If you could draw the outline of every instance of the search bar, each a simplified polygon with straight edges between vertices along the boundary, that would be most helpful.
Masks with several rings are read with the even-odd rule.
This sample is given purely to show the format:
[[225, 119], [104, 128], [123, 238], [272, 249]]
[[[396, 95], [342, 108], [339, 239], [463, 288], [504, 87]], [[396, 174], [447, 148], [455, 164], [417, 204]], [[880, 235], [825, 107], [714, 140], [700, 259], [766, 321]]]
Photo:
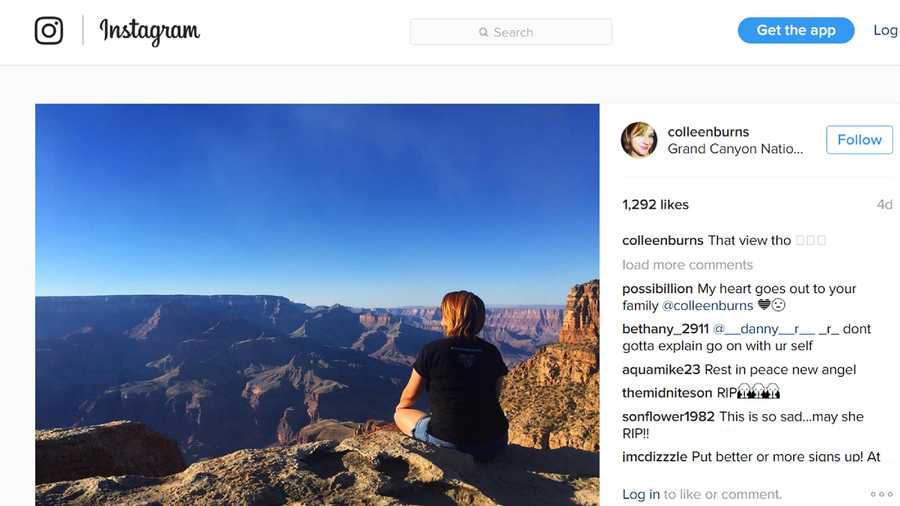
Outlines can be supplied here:
[[410, 44], [415, 45], [608, 45], [612, 43], [612, 23], [610, 19], [410, 19]]

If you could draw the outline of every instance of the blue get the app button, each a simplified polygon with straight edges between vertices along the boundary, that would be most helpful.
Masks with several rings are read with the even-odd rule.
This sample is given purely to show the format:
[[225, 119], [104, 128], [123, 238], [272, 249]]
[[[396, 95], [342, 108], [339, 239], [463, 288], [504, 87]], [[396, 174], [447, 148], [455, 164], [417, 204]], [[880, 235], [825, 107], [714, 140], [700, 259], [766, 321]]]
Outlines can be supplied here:
[[846, 43], [853, 38], [855, 31], [854, 25], [849, 19], [840, 17], [753, 17], [742, 20], [738, 28], [739, 36], [744, 42], [754, 44], [837, 44]]

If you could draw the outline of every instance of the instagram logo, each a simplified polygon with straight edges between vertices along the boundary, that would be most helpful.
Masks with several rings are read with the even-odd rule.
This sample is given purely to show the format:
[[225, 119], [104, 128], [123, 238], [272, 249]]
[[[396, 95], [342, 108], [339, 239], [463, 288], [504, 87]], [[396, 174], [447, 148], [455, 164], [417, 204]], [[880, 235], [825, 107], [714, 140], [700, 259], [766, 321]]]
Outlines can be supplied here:
[[47, 45], [55, 45], [61, 43], [63, 38], [63, 23], [61, 18], [52, 16], [44, 16], [36, 19], [34, 34], [35, 40], [38, 44]]

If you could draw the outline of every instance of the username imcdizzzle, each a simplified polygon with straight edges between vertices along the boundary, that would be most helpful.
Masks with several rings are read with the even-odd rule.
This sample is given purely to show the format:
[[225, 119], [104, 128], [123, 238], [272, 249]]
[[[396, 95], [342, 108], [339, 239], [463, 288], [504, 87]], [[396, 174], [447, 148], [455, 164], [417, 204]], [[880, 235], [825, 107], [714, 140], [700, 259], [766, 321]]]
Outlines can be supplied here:
[[126, 24], [113, 24], [105, 17], [100, 23], [99, 27], [103, 34], [103, 40], [116, 39], [150, 39], [152, 48], [159, 47], [161, 39], [200, 39], [200, 34], [197, 25], [181, 24], [168, 25], [164, 24], [144, 24], [133, 18]]

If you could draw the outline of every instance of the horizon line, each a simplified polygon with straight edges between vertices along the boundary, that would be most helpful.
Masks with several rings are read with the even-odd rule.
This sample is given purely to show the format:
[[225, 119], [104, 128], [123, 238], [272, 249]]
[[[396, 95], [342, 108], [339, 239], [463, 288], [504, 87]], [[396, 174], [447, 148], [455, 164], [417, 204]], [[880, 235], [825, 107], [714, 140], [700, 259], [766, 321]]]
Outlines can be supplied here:
[[[46, 298], [97, 298], [120, 297], [237, 297], [271, 297], [287, 299], [290, 303], [307, 305], [311, 308], [339, 306], [357, 309], [402, 309], [435, 308], [441, 304], [411, 304], [389, 305], [365, 305], [361, 306], [345, 304], [339, 302], [328, 304], [313, 304], [297, 301], [286, 296], [269, 294], [245, 294], [229, 293], [207, 294], [173, 293], [168, 294], [160, 293], [120, 294], [90, 295], [35, 295], [35, 299]], [[563, 308], [566, 304], [552, 303], [498, 303], [494, 304], [485, 304], [486, 308], [502, 309], [507, 308]]]

